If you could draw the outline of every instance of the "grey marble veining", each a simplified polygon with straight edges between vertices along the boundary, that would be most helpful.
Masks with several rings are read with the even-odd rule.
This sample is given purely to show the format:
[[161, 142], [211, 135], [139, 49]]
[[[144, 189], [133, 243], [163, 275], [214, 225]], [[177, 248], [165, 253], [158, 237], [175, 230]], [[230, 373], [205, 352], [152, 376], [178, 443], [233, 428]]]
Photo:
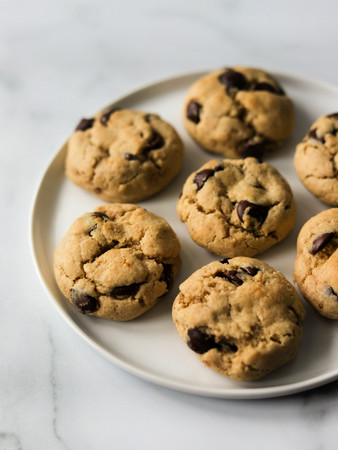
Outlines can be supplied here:
[[172, 0], [138, 2], [134, 0], [93, 2], [89, 0], [71, 0], [64, 2], [33, 0], [29, 2], [3, 0], [0, 4], [0, 131], [1, 252], [0, 265], [2, 284], [0, 298], [0, 450], [43, 449], [204, 449], [286, 449], [331, 450], [337, 448], [337, 382], [299, 394], [275, 399], [244, 401], [210, 399], [176, 392], [151, 384], [121, 370], [104, 359], [77, 336], [56, 311], [42, 287], [33, 267], [28, 242], [28, 220], [35, 187], [54, 151], [72, 130], [78, 119], [137, 87], [162, 78], [190, 71], [236, 64], [250, 65], [294, 73], [333, 83], [337, 83], [337, 4], [332, 0], [320, 4], [315, 0], [283, 1], [218, 0], [187, 2]]

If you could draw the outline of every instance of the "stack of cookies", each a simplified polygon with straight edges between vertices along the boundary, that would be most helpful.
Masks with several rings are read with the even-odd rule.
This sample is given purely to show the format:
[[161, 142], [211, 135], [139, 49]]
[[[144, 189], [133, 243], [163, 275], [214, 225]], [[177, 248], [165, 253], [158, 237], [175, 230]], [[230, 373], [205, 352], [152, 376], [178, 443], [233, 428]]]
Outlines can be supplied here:
[[[276, 168], [260, 159], [282, 145], [294, 130], [295, 116], [293, 103], [275, 79], [264, 71], [250, 68], [234, 67], [209, 73], [191, 86], [184, 101], [183, 122], [188, 134], [206, 151], [223, 156], [221, 160], [212, 159], [201, 167], [195, 167], [183, 185], [177, 205], [178, 218], [185, 223], [193, 241], [220, 259], [200, 268], [182, 283], [172, 306], [172, 317], [180, 337], [205, 365], [222, 374], [239, 381], [251, 381], [262, 377], [290, 361], [297, 355], [302, 335], [305, 308], [297, 291], [283, 274], [254, 257], [284, 239], [295, 226], [296, 208], [290, 186]], [[74, 222], [55, 250], [54, 269], [56, 280], [61, 291], [80, 313], [112, 320], [125, 321], [135, 319], [153, 307], [172, 287], [181, 265], [179, 239], [166, 220], [134, 204], [155, 195], [171, 183], [182, 167], [184, 152], [183, 143], [175, 128], [154, 113], [123, 109], [114, 106], [80, 122], [68, 142], [65, 172], [69, 180], [109, 203], [84, 214]], [[337, 246], [338, 242], [337, 208], [332, 207], [312, 218], [303, 226], [298, 237], [295, 267], [295, 280], [303, 297], [325, 318], [336, 319], [338, 314]], [[337, 206], [337, 152], [338, 114], [326, 114], [317, 119], [296, 149], [294, 163], [298, 176], [305, 187], [321, 201], [332, 206]]]

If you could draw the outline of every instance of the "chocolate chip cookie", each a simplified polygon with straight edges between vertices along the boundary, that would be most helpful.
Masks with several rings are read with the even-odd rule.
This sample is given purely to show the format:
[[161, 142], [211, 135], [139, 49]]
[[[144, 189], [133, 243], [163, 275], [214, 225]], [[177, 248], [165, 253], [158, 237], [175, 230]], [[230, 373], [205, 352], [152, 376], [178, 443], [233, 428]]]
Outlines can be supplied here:
[[297, 241], [297, 254], [294, 269], [294, 277], [301, 293], [308, 302], [323, 316], [332, 319], [338, 319], [338, 208], [333, 208], [324, 211], [309, 219], [304, 225], [300, 231]]
[[176, 234], [164, 219], [140, 207], [129, 204], [110, 204], [96, 208], [94, 212], [86, 213], [74, 222], [55, 250], [54, 263], [54, 270], [57, 283], [64, 296], [82, 313], [113, 320], [125, 321], [136, 318], [154, 306], [160, 297], [168, 292], [180, 266], [180, 245]]
[[183, 120], [186, 129], [193, 139], [205, 149], [232, 158], [251, 156], [261, 157], [262, 152], [272, 150], [281, 145], [284, 140], [290, 136], [294, 127], [295, 118], [294, 107], [292, 102], [275, 79], [264, 71], [251, 68], [235, 67], [211, 72], [197, 81], [190, 87], [184, 103]]
[[307, 189], [320, 200], [329, 205], [336, 206], [338, 203], [338, 113], [334, 113], [320, 116], [312, 125], [308, 133], [301, 142], [297, 145], [294, 160], [294, 165], [298, 176], [300, 180]]
[[192, 238], [197, 244], [216, 254], [228, 257], [239, 256], [253, 256], [267, 249], [284, 238], [292, 230], [295, 220], [296, 212], [292, 192], [287, 182], [277, 170], [267, 163], [260, 163], [256, 158], [251, 157], [243, 159], [226, 159], [222, 161], [212, 160], [190, 175], [184, 185], [182, 193], [177, 205], [177, 210], [180, 221], [185, 222]]
[[89, 119], [82, 119], [68, 142], [66, 162], [66, 175], [73, 182], [81, 187], [94, 193], [104, 200], [111, 202], [137, 202], [152, 196], [168, 185], [181, 168], [183, 160], [183, 143], [174, 128], [155, 114], [147, 114], [141, 111], [123, 110], [113, 108], [107, 111], [102, 112]]
[[283, 275], [266, 264], [256, 259], [244, 257], [237, 257], [232, 259], [225, 259], [220, 262], [213, 262], [196, 271], [180, 285], [180, 292], [173, 304], [172, 315], [179, 334], [189, 347], [205, 365], [218, 372], [239, 381], [248, 381], [258, 379], [290, 361], [297, 354], [302, 334], [302, 322], [305, 312], [304, 307], [295, 289]]

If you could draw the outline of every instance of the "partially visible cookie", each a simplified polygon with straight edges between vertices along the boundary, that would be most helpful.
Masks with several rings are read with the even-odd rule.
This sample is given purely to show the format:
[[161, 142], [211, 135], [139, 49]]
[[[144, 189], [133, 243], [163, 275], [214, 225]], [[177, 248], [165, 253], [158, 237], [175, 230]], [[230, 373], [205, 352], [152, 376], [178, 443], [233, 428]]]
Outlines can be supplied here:
[[322, 316], [332, 319], [338, 319], [338, 208], [333, 208], [324, 211], [309, 219], [304, 225], [300, 231], [297, 241], [297, 254], [294, 269], [294, 278], [302, 295]]
[[129, 204], [110, 204], [96, 208], [93, 212], [84, 214], [74, 222], [55, 250], [54, 263], [54, 270], [57, 283], [64, 296], [82, 313], [113, 320], [125, 321], [136, 318], [154, 306], [160, 297], [168, 292], [181, 264], [180, 254], [180, 245], [176, 235], [168, 223], [162, 218], [140, 207]]
[[222, 161], [212, 160], [190, 175], [184, 185], [182, 193], [177, 205], [177, 210], [180, 220], [186, 223], [189, 232], [193, 240], [199, 245], [216, 254], [228, 257], [239, 256], [253, 256], [267, 249], [284, 238], [292, 230], [295, 220], [296, 212], [291, 189], [287, 182], [277, 170], [267, 163], [261, 163], [254, 157], [236, 160], [226, 159]]
[[336, 206], [338, 203], [338, 113], [334, 113], [320, 116], [312, 125], [309, 132], [297, 146], [294, 158], [294, 164], [298, 177], [307, 189], [320, 200], [329, 205]]
[[253, 258], [237, 257], [219, 262], [212, 262], [193, 273], [180, 287], [180, 292], [173, 303], [172, 316], [180, 336], [204, 364], [214, 370], [235, 380], [246, 381], [258, 379], [290, 361], [297, 354], [302, 334], [302, 322], [305, 312], [304, 307], [295, 289], [283, 275], [265, 263]]
[[94, 193], [104, 200], [111, 202], [137, 202], [150, 197], [165, 187], [175, 176], [180, 170], [183, 160], [183, 143], [174, 128], [155, 114], [149, 114], [139, 111], [114, 109], [97, 114], [93, 118], [81, 120], [67, 145], [66, 174], [70, 180], [81, 187]]
[[205, 149], [212, 152], [220, 153], [226, 157], [237, 158], [247, 156], [253, 156], [260, 157], [263, 151], [271, 150], [281, 145], [284, 140], [290, 136], [294, 128], [295, 116], [293, 103], [285, 94], [278, 82], [270, 75], [263, 71], [258, 69], [239, 67], [234, 67], [221, 70], [213, 71], [195, 82], [190, 88], [185, 99], [183, 111], [183, 121], [186, 129], [193, 139]]

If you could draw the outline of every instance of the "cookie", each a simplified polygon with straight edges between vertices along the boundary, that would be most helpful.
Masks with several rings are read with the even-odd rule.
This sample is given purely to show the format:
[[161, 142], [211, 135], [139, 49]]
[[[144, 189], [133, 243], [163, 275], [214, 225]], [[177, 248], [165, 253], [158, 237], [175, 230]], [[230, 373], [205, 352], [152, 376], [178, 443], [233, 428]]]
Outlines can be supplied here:
[[129, 204], [108, 204], [83, 215], [74, 222], [55, 250], [54, 263], [54, 270], [57, 283], [64, 296], [82, 313], [113, 320], [124, 321], [136, 318], [154, 306], [160, 297], [168, 292], [180, 267], [180, 244], [174, 231], [164, 219], [140, 207]]
[[251, 68], [235, 67], [211, 72], [194, 83], [190, 88], [185, 99], [183, 113], [183, 121], [186, 129], [193, 139], [206, 150], [218, 153], [230, 158], [237, 158], [247, 156], [260, 157], [263, 152], [272, 150], [281, 145], [284, 140], [290, 136], [294, 127], [295, 116], [293, 103], [286, 95], [276, 80], [264, 71]]
[[256, 158], [251, 157], [243, 159], [226, 159], [222, 161], [213, 160], [206, 163], [201, 168], [190, 175], [184, 185], [182, 193], [177, 204], [177, 210], [180, 220], [185, 222], [192, 239], [199, 245], [216, 254], [228, 257], [241, 256], [253, 256], [267, 249], [284, 238], [291, 230], [294, 225], [296, 213], [292, 192], [287, 182], [276, 169], [267, 163], [260, 163]]
[[318, 214], [307, 221], [301, 229], [297, 241], [297, 254], [294, 269], [294, 278], [303, 297], [323, 316], [332, 319], [338, 319], [338, 208], [333, 208], [324, 211]]
[[338, 205], [338, 113], [326, 115], [322, 115], [312, 125], [309, 132], [297, 146], [294, 158], [294, 165], [298, 176], [300, 180], [307, 189], [320, 200], [326, 204], [334, 206]]
[[180, 336], [203, 363], [215, 371], [239, 381], [251, 381], [262, 377], [286, 363], [297, 355], [302, 334], [302, 322], [305, 312], [304, 307], [293, 285], [280, 273], [267, 264], [256, 259], [244, 257], [238, 257], [218, 262], [213, 262], [196, 271], [180, 285], [180, 292], [173, 303], [172, 316]]
[[150, 197], [168, 185], [181, 168], [183, 160], [183, 143], [174, 128], [155, 114], [147, 114], [141, 111], [123, 110], [115, 108], [100, 113], [89, 119], [82, 119], [67, 144], [66, 171], [67, 177], [77, 185], [97, 195], [104, 200], [110, 202], [137, 202]]

